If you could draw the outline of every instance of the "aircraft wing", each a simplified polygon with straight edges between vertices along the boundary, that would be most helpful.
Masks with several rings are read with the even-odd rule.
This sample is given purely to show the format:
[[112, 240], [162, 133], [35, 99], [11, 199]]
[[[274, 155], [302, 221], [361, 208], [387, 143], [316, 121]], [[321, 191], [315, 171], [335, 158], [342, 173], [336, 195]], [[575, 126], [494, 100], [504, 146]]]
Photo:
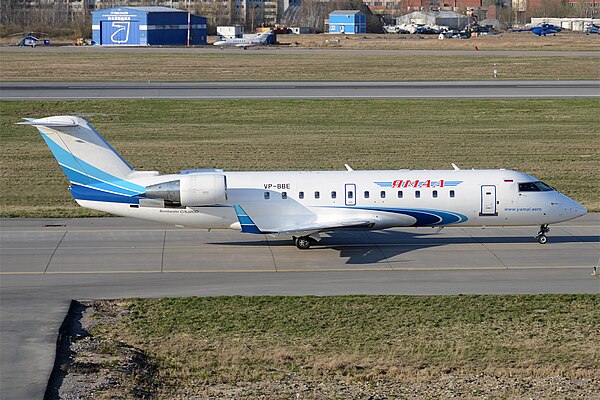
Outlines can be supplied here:
[[262, 229], [257, 226], [251, 218], [240, 205], [235, 205], [234, 208], [242, 229], [242, 232], [260, 234], [284, 234], [294, 236], [305, 236], [316, 233], [333, 231], [337, 230], [368, 229], [374, 226], [374, 222], [369, 220], [357, 218], [344, 218], [337, 220], [333, 220], [321, 222], [316, 222], [306, 225], [286, 225], [283, 220], [281, 227], [271, 226], [267, 229]]
[[369, 220], [349, 220], [338, 223], [337, 224], [333, 223], [316, 224], [308, 226], [300, 226], [276, 231], [271, 233], [283, 234], [295, 236], [305, 236], [316, 233], [325, 232], [329, 232], [339, 230], [364, 229], [369, 229], [375, 224]]

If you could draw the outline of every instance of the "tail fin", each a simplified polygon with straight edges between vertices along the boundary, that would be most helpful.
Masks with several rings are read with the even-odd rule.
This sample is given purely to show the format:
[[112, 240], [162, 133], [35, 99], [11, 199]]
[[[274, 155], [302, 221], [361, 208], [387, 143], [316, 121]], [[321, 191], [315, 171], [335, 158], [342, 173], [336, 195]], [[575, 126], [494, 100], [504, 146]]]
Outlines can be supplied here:
[[128, 176], [135, 171], [127, 162], [85, 119], [74, 116], [54, 116], [40, 119], [29, 119], [18, 124], [32, 125], [37, 128], [56, 159], [71, 183], [71, 193], [76, 199], [102, 201], [127, 202], [125, 198], [145, 193], [145, 188], [128, 180]]
[[273, 30], [270, 30], [263, 32], [258, 35], [258, 39], [259, 38], [266, 40], [273, 32]]

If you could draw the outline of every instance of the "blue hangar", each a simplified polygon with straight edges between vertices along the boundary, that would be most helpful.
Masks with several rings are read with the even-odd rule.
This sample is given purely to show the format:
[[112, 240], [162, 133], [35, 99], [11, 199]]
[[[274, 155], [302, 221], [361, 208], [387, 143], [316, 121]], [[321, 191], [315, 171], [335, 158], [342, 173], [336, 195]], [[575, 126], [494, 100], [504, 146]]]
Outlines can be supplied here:
[[329, 33], [344, 34], [351, 34], [366, 33], [366, 15], [360, 11], [354, 10], [337, 10], [329, 13]]
[[[96, 44], [114, 46], [178, 45], [186, 45], [188, 34], [188, 13], [184, 10], [155, 6], [149, 7], [121, 7], [98, 10], [92, 12], [92, 39]], [[207, 19], [200, 16], [190, 15], [190, 45], [202, 45], [207, 43]]]

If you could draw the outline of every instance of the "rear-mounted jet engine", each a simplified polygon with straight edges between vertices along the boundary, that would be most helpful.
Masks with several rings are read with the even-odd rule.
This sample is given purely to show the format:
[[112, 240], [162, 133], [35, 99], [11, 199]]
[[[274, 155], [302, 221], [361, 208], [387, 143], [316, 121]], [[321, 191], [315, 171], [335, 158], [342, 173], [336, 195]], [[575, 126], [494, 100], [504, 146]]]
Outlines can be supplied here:
[[146, 187], [146, 196], [153, 198], [164, 199], [166, 204], [174, 206], [203, 206], [216, 204], [225, 202], [227, 198], [226, 180], [224, 174], [213, 174], [202, 173], [198, 174], [190, 174], [180, 175], [179, 179], [152, 185]]

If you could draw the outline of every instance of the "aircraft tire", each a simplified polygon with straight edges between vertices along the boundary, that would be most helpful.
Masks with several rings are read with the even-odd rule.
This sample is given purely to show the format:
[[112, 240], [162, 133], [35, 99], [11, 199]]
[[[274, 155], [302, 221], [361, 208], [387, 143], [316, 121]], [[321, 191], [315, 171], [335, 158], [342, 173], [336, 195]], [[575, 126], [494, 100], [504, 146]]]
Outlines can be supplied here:
[[546, 244], [548, 239], [547, 240], [547, 236], [542, 234], [537, 237], [538, 242], [541, 244]]
[[301, 236], [303, 237], [298, 237], [294, 239], [294, 243], [298, 249], [305, 250], [305, 249], [309, 249], [312, 243], [312, 241], [310, 237], [306, 236]]

